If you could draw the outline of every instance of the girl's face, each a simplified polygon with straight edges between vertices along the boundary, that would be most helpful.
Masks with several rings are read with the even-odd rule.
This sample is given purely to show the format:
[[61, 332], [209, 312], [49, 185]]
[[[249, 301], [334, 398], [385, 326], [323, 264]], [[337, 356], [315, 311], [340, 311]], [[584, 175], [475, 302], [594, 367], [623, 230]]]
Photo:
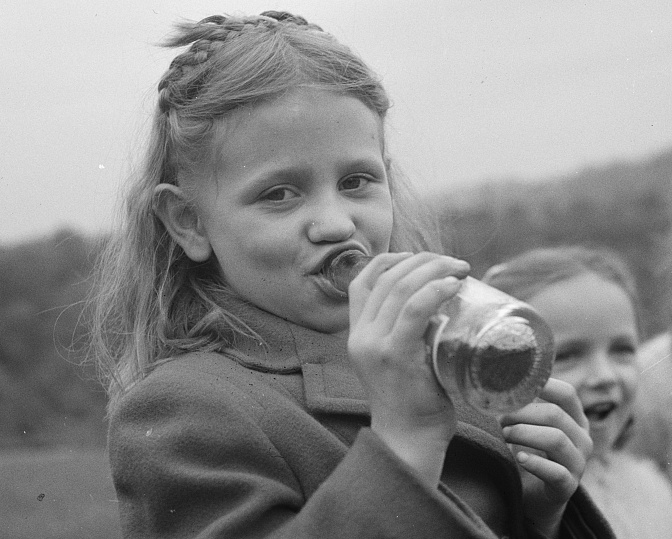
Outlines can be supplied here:
[[393, 221], [392, 203], [383, 153], [383, 133], [380, 118], [356, 98], [314, 89], [298, 89], [274, 101], [236, 111], [225, 120], [216, 182], [204, 181], [195, 194], [196, 209], [211, 248], [217, 258], [226, 281], [237, 294], [261, 308], [303, 326], [331, 334], [348, 328], [348, 303], [328, 285], [320, 271], [327, 256], [348, 248], [374, 255], [388, 251]]
[[636, 366], [636, 352], [638, 344], [638, 336], [635, 311], [629, 296], [620, 286], [597, 275], [589, 273], [553, 284], [527, 301], [536, 308], [552, 329], [556, 338], [557, 353], [552, 375], [573, 385], [576, 389], [590, 423], [590, 433], [594, 443], [594, 454], [603, 454], [611, 450], [631, 415], [638, 382], [638, 370]]

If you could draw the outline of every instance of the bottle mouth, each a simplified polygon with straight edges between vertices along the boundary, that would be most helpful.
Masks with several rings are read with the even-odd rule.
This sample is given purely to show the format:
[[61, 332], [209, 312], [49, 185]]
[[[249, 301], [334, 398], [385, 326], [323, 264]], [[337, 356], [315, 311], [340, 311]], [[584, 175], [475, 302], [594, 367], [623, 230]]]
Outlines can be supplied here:
[[551, 374], [554, 355], [553, 338], [549, 328], [536, 312], [523, 305], [506, 305], [494, 315], [489, 315], [492, 319], [475, 333], [447, 328], [449, 324], [438, 327], [430, 337], [435, 348], [432, 354], [432, 365], [438, 380], [448, 394], [459, 395], [468, 404], [482, 412], [493, 415], [514, 411], [530, 403], [538, 396]]
[[483, 410], [491, 410], [495, 412], [508, 412], [522, 407], [535, 399], [551, 375], [554, 352], [552, 336], [546, 333], [539, 320], [532, 312], [523, 311], [518, 313], [514, 312], [496, 322], [482, 332], [476, 342], [473, 356], [465, 375], [470, 378], [473, 390], [469, 396], [470, 403]]
[[329, 256], [325, 261], [321, 272], [334, 288], [340, 292], [347, 295], [350, 282], [354, 279], [368, 262], [371, 258], [359, 250], [349, 249], [351, 250], [342, 251]]
[[326, 258], [323, 265], [322, 272], [325, 273], [333, 266], [339, 266], [350, 267], [356, 264], [360, 260], [367, 256], [361, 251], [353, 249], [337, 252], [330, 255]]
[[481, 337], [476, 344], [470, 367], [471, 382], [482, 390], [498, 393], [516, 389], [526, 382], [534, 372], [534, 368], [539, 359], [539, 347], [533, 331], [526, 319], [516, 317], [511, 317], [501, 321], [490, 328]]

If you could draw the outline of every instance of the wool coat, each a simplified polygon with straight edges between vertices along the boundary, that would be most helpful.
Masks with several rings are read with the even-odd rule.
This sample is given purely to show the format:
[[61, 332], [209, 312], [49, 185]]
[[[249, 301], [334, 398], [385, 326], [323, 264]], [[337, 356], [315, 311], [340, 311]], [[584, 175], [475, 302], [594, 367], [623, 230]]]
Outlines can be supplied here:
[[[344, 337], [315, 332], [251, 307], [242, 307], [244, 318], [264, 340], [242, 339], [224, 353], [189, 353], [164, 361], [126, 393], [112, 413], [109, 434], [109, 455], [125, 538], [318, 539], [419, 538], [438, 539], [535, 538], [523, 516], [519, 473], [496, 421], [456, 401], [459, 428], [448, 449], [440, 487], [432, 490], [369, 429], [370, 416], [363, 388], [348, 363]], [[583, 490], [579, 489], [569, 502], [562, 525], [562, 538], [613, 538], [609, 526]]]

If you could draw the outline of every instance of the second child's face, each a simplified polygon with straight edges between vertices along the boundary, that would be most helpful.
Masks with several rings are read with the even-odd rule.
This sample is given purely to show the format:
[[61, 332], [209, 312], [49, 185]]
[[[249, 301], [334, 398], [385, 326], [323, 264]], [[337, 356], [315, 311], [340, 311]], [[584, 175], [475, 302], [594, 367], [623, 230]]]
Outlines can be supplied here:
[[636, 317], [631, 300], [621, 287], [594, 274], [584, 274], [550, 286], [531, 298], [528, 303], [536, 308], [552, 329], [556, 339], [557, 353], [552, 375], [573, 385], [576, 389], [590, 423], [590, 433], [594, 443], [595, 454], [603, 454], [609, 451], [623, 430], [632, 412], [632, 406], [638, 383], [638, 370], [636, 364], [636, 353], [638, 342]]
[[333, 292], [320, 274], [325, 258], [336, 251], [353, 248], [373, 255], [388, 251], [392, 229], [392, 204], [383, 152], [382, 127], [378, 116], [357, 99], [319, 90], [300, 89], [269, 103], [235, 112], [226, 120], [216, 181], [197, 189], [196, 206], [210, 244], [229, 286], [243, 298], [265, 310], [303, 326], [329, 333], [345, 330], [348, 326], [348, 301]]

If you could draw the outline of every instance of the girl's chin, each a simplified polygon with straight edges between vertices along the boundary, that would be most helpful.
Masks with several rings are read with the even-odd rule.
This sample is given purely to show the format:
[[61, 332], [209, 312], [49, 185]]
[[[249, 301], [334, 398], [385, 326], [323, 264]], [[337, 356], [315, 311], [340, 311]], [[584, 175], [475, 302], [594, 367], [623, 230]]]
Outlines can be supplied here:
[[614, 445], [618, 438], [620, 432], [619, 427], [615, 422], [601, 422], [596, 425], [591, 422], [590, 425], [590, 435], [593, 441], [594, 446], [593, 451], [593, 455], [597, 456], [606, 454], [613, 450]]
[[600, 443], [600, 440], [593, 439], [594, 444], [592, 452], [590, 456], [592, 458], [597, 458], [604, 457], [610, 453], [613, 450], [612, 447], [614, 445], [607, 442]]
[[322, 333], [335, 335], [340, 334], [348, 335], [349, 327], [349, 315], [347, 305], [345, 309], [337, 307], [326, 312], [316, 312], [313, 317], [294, 320], [297, 324], [314, 330]]

